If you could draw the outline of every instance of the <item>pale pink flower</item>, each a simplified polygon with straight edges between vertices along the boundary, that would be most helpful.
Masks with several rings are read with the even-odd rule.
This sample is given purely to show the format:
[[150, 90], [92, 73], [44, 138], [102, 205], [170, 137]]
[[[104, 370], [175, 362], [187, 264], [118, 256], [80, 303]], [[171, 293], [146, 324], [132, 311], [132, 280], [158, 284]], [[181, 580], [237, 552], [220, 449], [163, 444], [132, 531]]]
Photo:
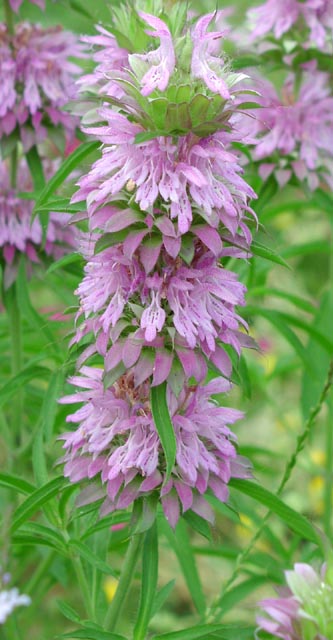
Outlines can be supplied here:
[[[281, 187], [287, 182], [294, 173], [300, 181], [306, 180], [311, 189], [317, 188], [321, 179], [333, 188], [333, 98], [330, 92], [328, 75], [316, 70], [315, 65], [305, 76], [298, 95], [295, 95], [295, 75], [289, 75], [281, 91], [282, 98], [279, 97], [274, 88], [268, 81], [262, 81], [258, 86], [261, 94], [260, 101], [264, 108], [256, 110], [256, 118], [261, 127], [254, 151], [254, 158], [261, 162], [260, 172], [264, 180], [273, 171]], [[276, 152], [280, 162], [276, 163]]]
[[73, 135], [77, 120], [61, 109], [70, 100], [76, 97], [75, 77], [80, 71], [80, 67], [69, 58], [73, 57], [80, 58], [84, 56], [83, 48], [75, 35], [62, 31], [61, 27], [53, 27], [46, 29], [25, 22], [16, 25], [14, 35], [10, 35], [2, 26], [0, 53], [0, 94], [5, 98], [1, 101], [0, 114], [0, 135], [10, 135], [18, 126], [25, 149], [42, 140], [47, 136], [47, 129], [49, 122], [54, 127], [62, 126], [69, 137]]
[[259, 603], [263, 610], [269, 617], [259, 615], [256, 620], [260, 628], [275, 637], [284, 640], [302, 640], [306, 637], [315, 640], [330, 640], [333, 632], [333, 620], [332, 616], [333, 606], [333, 587], [326, 576], [326, 564], [318, 574], [309, 564], [301, 563], [295, 563], [293, 571], [286, 571], [285, 576], [288, 587], [280, 590], [280, 598], [265, 599]]
[[90, 485], [87, 490], [88, 500], [95, 499], [92, 495], [107, 495], [101, 513], [126, 508], [138, 497], [148, 495], [154, 490], [160, 493], [163, 509], [171, 525], [175, 525], [181, 513], [191, 509], [203, 517], [211, 521], [213, 517], [212, 511], [203, 496], [209, 487], [223, 503], [228, 499], [228, 482], [231, 476], [248, 475], [242, 461], [238, 461], [234, 443], [235, 437], [228, 427], [243, 416], [240, 411], [215, 405], [210, 395], [228, 391], [231, 384], [219, 377], [203, 387], [185, 387], [177, 397], [168, 388], [167, 399], [177, 443], [176, 459], [170, 481], [164, 485], [165, 469], [164, 455], [151, 412], [148, 382], [135, 387], [131, 371], [120, 377], [111, 387], [104, 389], [102, 370], [84, 366], [80, 376], [74, 376], [70, 381], [73, 385], [85, 389], [62, 399], [63, 404], [84, 403], [74, 414], [68, 416], [67, 421], [78, 424], [77, 430], [63, 435], [67, 452], [64, 458], [65, 466], [64, 473], [73, 482], [100, 477], [104, 486], [98, 491]]
[[[34, 201], [18, 197], [19, 192], [27, 194], [33, 190], [31, 177], [25, 162], [22, 158], [18, 165], [17, 181], [18, 187], [14, 189], [10, 185], [9, 171], [5, 160], [0, 165], [0, 247], [5, 266], [5, 283], [8, 287], [16, 276], [18, 263], [16, 258], [23, 252], [32, 263], [38, 263], [40, 259], [40, 254], [44, 253], [56, 259], [60, 258], [67, 250], [76, 244], [76, 232], [73, 228], [68, 226], [70, 215], [51, 212], [50, 215], [44, 245], [42, 227], [38, 217], [32, 218]], [[50, 172], [51, 167], [47, 167]]]
[[160, 46], [156, 49], [144, 54], [133, 54], [129, 56], [129, 64], [137, 70], [139, 60], [145, 71], [140, 79], [140, 83], [142, 87], [141, 92], [144, 96], [149, 96], [156, 88], [160, 91], [164, 91], [168, 85], [170, 77], [174, 70], [176, 61], [173, 43], [171, 34], [166, 24], [158, 18], [152, 15], [139, 11], [140, 17], [155, 30], [146, 32], [149, 35], [160, 40]]
[[177, 143], [170, 137], [160, 137], [140, 143], [135, 143], [135, 137], [143, 131], [141, 126], [131, 122], [123, 115], [105, 107], [101, 111], [101, 116], [108, 122], [107, 126], [89, 128], [85, 131], [98, 137], [105, 145], [100, 159], [96, 161], [89, 173], [78, 181], [80, 188], [71, 201], [75, 202], [86, 198], [89, 213], [93, 214], [97, 209], [108, 202], [125, 187], [129, 182], [133, 184], [135, 201], [140, 205], [141, 210], [149, 212], [161, 202], [170, 204], [170, 219], [177, 218], [180, 234], [186, 233], [189, 229], [192, 221], [194, 205], [199, 213], [213, 226], [217, 226], [221, 221], [231, 234], [236, 234], [240, 226], [246, 234], [244, 219], [247, 212], [251, 212], [247, 200], [256, 197], [254, 192], [241, 176], [242, 170], [238, 163], [238, 158], [229, 147], [234, 135], [222, 131], [205, 138], [199, 139], [191, 134], [179, 137]]
[[226, 100], [230, 99], [230, 93], [227, 85], [221, 75], [221, 70], [222, 62], [221, 58], [213, 55], [216, 51], [216, 46], [221, 38], [227, 33], [225, 32], [207, 32], [207, 28], [214, 18], [217, 21], [218, 15], [214, 12], [203, 16], [198, 20], [192, 32], [193, 47], [191, 65], [191, 72], [193, 77], [202, 79], [209, 89], [214, 93], [218, 93]]

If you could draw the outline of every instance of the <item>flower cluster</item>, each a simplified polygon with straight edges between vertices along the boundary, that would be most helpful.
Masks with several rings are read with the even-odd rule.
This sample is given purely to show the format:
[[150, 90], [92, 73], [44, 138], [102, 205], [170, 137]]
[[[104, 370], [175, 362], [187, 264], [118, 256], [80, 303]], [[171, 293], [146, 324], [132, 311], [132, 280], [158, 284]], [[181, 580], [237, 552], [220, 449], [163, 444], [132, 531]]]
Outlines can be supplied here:
[[259, 110], [259, 131], [254, 152], [254, 159], [260, 161], [260, 174], [264, 179], [274, 171], [278, 183], [282, 186], [289, 181], [293, 173], [301, 181], [305, 180], [311, 190], [316, 189], [321, 181], [333, 188], [333, 163], [332, 142], [333, 120], [333, 97], [331, 93], [328, 74], [318, 71], [314, 62], [303, 74], [303, 81], [297, 93], [295, 73], [288, 76], [281, 90], [281, 99], [277, 94], [273, 86], [267, 81], [260, 81], [259, 86], [260, 96], [259, 100], [263, 108]]
[[[4, 263], [4, 279], [6, 288], [14, 281], [17, 271], [19, 254], [25, 254], [31, 263], [38, 263], [40, 250], [56, 259], [60, 258], [65, 252], [76, 245], [76, 233], [73, 227], [67, 226], [71, 215], [51, 212], [49, 218], [48, 224], [44, 241], [43, 240], [43, 230], [39, 218], [35, 217], [32, 222], [32, 213], [34, 201], [19, 197], [18, 188], [11, 187], [8, 163], [4, 160], [0, 166], [0, 241], [1, 257]], [[17, 174], [17, 183], [22, 194], [26, 195], [33, 190], [31, 177], [26, 163], [23, 158], [18, 161]], [[52, 175], [54, 168], [52, 163], [48, 163], [47, 170], [48, 175]]]
[[333, 32], [333, 4], [332, 0], [268, 0], [263, 4], [254, 8], [249, 11], [249, 16], [254, 25], [254, 29], [252, 35], [253, 38], [259, 38], [273, 31], [275, 37], [278, 41], [284, 33], [290, 32], [294, 28], [300, 30], [303, 34], [303, 46], [309, 47], [313, 44], [322, 50], [328, 50], [328, 44]]
[[327, 574], [325, 564], [318, 574], [310, 565], [302, 563], [296, 563], [293, 571], [286, 571], [285, 574], [288, 587], [283, 590], [279, 598], [266, 599], [259, 603], [269, 618], [261, 615], [256, 619], [259, 627], [270, 634], [275, 638], [280, 638], [284, 640], [302, 640], [307, 637], [316, 640], [330, 640], [333, 633], [333, 586]]
[[13, 35], [4, 24], [0, 25], [0, 134], [2, 138], [15, 132], [26, 150], [45, 139], [49, 128], [62, 128], [67, 135], [72, 137], [76, 124], [75, 118], [61, 110], [68, 101], [76, 96], [75, 77], [81, 69], [70, 58], [80, 58], [84, 55], [83, 46], [72, 33], [63, 31], [61, 27], [51, 27], [47, 29], [25, 22], [16, 24]]
[[[79, 367], [91, 357], [102, 357], [101, 366], [82, 366], [81, 376], [73, 376], [71, 383], [86, 390], [64, 398], [63, 402], [82, 402], [83, 406], [67, 419], [79, 425], [77, 430], [65, 435], [65, 474], [74, 482], [95, 477], [104, 483], [104, 512], [127, 507], [137, 498], [157, 491], [170, 525], [175, 526], [180, 514], [190, 509], [211, 520], [210, 509], [203, 496], [209, 489], [222, 501], [228, 500], [227, 484], [232, 475], [248, 476], [247, 466], [237, 457], [233, 434], [227, 427], [241, 417], [240, 412], [218, 406], [209, 396], [229, 392], [232, 368], [228, 348], [240, 354], [242, 346], [249, 344], [245, 324], [236, 307], [244, 305], [245, 288], [226, 266], [229, 257], [245, 258], [250, 255], [251, 234], [249, 225], [255, 217], [249, 202], [256, 196], [242, 176], [242, 168], [232, 144], [241, 139], [235, 123], [242, 90], [236, 87], [246, 77], [229, 72], [219, 51], [223, 33], [209, 30], [215, 14], [200, 17], [190, 30], [171, 30], [159, 17], [138, 12], [144, 29], [148, 23], [148, 52], [130, 52], [118, 46], [115, 36], [100, 28], [100, 35], [87, 39], [97, 47], [95, 72], [82, 79], [81, 86], [103, 102], [101, 107], [85, 116], [93, 125], [83, 129], [102, 142], [102, 155], [80, 181], [72, 202], [85, 202], [90, 231], [89, 241], [85, 248], [86, 265], [84, 277], [76, 292], [80, 300], [75, 341], [83, 346]], [[152, 411], [151, 390], [163, 383], [166, 387], [166, 402], [175, 436], [177, 451], [170, 479], [166, 477], [166, 459]], [[209, 366], [223, 375], [204, 385]], [[91, 485], [86, 492], [93, 499], [100, 493]]]

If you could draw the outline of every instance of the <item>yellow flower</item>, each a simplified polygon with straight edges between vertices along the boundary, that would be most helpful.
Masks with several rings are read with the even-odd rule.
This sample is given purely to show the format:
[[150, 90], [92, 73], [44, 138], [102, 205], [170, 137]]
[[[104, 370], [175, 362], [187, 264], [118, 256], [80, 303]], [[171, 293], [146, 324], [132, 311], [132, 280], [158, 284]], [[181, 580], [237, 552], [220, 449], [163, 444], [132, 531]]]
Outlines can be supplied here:
[[108, 603], [111, 603], [115, 595], [118, 585], [118, 580], [111, 576], [110, 576], [105, 579], [105, 580], [103, 584], [103, 587]]

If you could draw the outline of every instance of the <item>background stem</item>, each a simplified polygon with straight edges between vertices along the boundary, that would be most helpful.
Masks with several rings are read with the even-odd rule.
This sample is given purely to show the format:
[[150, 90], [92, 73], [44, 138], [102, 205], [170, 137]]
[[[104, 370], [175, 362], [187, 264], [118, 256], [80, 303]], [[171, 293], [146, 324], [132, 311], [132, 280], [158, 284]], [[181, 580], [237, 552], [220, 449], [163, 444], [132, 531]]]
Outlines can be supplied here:
[[137, 534], [132, 536], [126, 554], [121, 574], [115, 595], [110, 606], [109, 610], [105, 619], [105, 629], [112, 631], [114, 631], [124, 603], [130, 584], [132, 580], [139, 554], [143, 538], [143, 534]]

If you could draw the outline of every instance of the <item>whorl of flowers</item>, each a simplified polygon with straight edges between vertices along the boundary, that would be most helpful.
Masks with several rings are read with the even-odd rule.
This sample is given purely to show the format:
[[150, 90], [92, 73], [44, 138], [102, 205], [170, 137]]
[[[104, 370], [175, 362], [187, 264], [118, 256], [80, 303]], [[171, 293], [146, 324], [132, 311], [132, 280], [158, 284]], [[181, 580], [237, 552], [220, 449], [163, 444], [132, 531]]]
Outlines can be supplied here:
[[75, 76], [80, 72], [80, 67], [69, 59], [73, 57], [80, 58], [84, 55], [83, 46], [72, 33], [63, 31], [61, 27], [52, 27], [45, 29], [37, 25], [25, 22], [15, 25], [15, 31], [12, 36], [4, 24], [0, 25], [0, 136], [8, 136], [16, 130], [26, 150], [46, 138], [48, 127], [63, 127], [70, 136], [77, 124], [75, 118], [62, 110], [63, 106], [77, 95], [75, 84]]
[[301, 181], [305, 180], [311, 189], [316, 189], [321, 181], [326, 182], [333, 189], [333, 98], [330, 87], [330, 78], [328, 74], [318, 71], [315, 63], [310, 63], [303, 72], [303, 80], [298, 91], [295, 74], [289, 74], [282, 88], [280, 98], [272, 85], [267, 80], [257, 83], [260, 96], [258, 100], [263, 108], [256, 110], [256, 124], [259, 130], [253, 156], [261, 163], [259, 172], [264, 179], [273, 171], [281, 187], [294, 175]]
[[264, 36], [272, 31], [278, 41], [285, 33], [290, 32], [295, 26], [303, 33], [303, 46], [309, 47], [314, 45], [319, 49], [329, 51], [328, 44], [332, 37], [333, 31], [333, 0], [267, 0], [265, 3], [254, 8], [249, 11], [249, 18], [254, 24], [254, 29], [252, 32], [252, 39]]
[[[76, 234], [72, 227], [68, 226], [70, 215], [50, 212], [45, 240], [43, 243], [43, 231], [38, 216], [32, 222], [33, 201], [19, 197], [19, 192], [26, 194], [32, 191], [32, 183], [30, 174], [24, 159], [18, 161], [17, 174], [17, 187], [13, 188], [10, 184], [10, 178], [8, 166], [6, 161], [0, 162], [0, 254], [5, 266], [5, 282], [8, 287], [16, 275], [19, 254], [25, 254], [31, 263], [39, 263], [39, 255], [41, 251], [57, 259], [62, 256], [69, 247], [74, 247]], [[46, 167], [47, 176], [55, 171], [49, 162]]]
[[[231, 476], [247, 476], [242, 459], [238, 459], [233, 442], [236, 438], [227, 427], [243, 416], [239, 411], [218, 406], [209, 396], [227, 391], [231, 386], [225, 379], [217, 378], [203, 387], [185, 385], [178, 397], [168, 388], [167, 401], [177, 443], [176, 461], [170, 480], [165, 483], [166, 463], [158, 434], [153, 421], [150, 404], [150, 384], [140, 382], [130, 370], [109, 387], [105, 388], [103, 384], [103, 370], [84, 366], [80, 376], [75, 376], [70, 380], [73, 385], [85, 389], [61, 400], [67, 403], [83, 402], [84, 406], [68, 417], [66, 421], [78, 423], [78, 429], [63, 436], [67, 453], [65, 457], [65, 475], [75, 482], [100, 475], [106, 486], [107, 496], [102, 508], [103, 513], [125, 508], [139, 497], [158, 490], [164, 511], [171, 525], [175, 525], [181, 512], [191, 509], [206, 519], [212, 520], [212, 513], [207, 503], [201, 496], [209, 489], [222, 501], [226, 501], [228, 494], [227, 484]], [[95, 487], [90, 487], [88, 492], [95, 491]]]
[[[73, 376], [71, 384], [88, 389], [63, 400], [84, 403], [68, 420], [79, 424], [77, 431], [65, 436], [65, 473], [73, 482], [100, 476], [108, 496], [103, 511], [125, 508], [139, 497], [158, 490], [167, 519], [174, 526], [181, 512], [192, 509], [209, 520], [212, 516], [203, 495], [209, 488], [221, 500], [227, 500], [227, 483], [232, 475], [248, 473], [237, 462], [232, 433], [226, 428], [241, 416], [237, 411], [216, 406], [209, 396], [229, 391], [230, 383], [221, 377], [203, 386], [209, 366], [229, 379], [232, 369], [228, 347], [239, 353], [247, 342], [246, 325], [235, 307], [244, 304], [245, 288], [221, 261], [227, 257], [248, 258], [251, 236], [248, 224], [254, 215], [248, 202], [256, 195], [242, 177], [242, 170], [232, 145], [241, 135], [232, 122], [237, 111], [234, 86], [246, 77], [228, 71], [220, 56], [221, 32], [208, 31], [215, 14], [201, 17], [189, 31], [182, 30], [176, 20], [176, 36], [162, 19], [139, 11], [144, 28], [148, 23], [149, 52], [126, 52], [107, 31], [88, 39], [98, 46], [96, 71], [83, 79], [81, 86], [104, 103], [83, 119], [94, 124], [84, 129], [103, 143], [102, 155], [82, 179], [72, 202], [85, 201], [90, 230], [84, 278], [77, 290], [80, 302], [75, 340], [84, 347], [78, 366], [93, 356], [103, 358], [101, 369], [84, 365], [81, 377]], [[170, 480], [166, 482], [164, 450], [153, 418], [150, 397], [152, 388], [166, 384], [166, 400], [177, 443], [177, 453]], [[96, 494], [95, 488], [87, 488], [92, 500]]]
[[330, 640], [333, 635], [333, 586], [324, 565], [318, 574], [310, 565], [303, 563], [296, 563], [293, 571], [286, 571], [285, 575], [288, 587], [282, 590], [280, 598], [272, 598], [264, 600], [259, 603], [263, 610], [269, 617], [261, 615], [256, 618], [259, 628], [269, 633], [275, 638], [280, 638], [284, 640], [302, 640], [307, 637], [313, 640]]

